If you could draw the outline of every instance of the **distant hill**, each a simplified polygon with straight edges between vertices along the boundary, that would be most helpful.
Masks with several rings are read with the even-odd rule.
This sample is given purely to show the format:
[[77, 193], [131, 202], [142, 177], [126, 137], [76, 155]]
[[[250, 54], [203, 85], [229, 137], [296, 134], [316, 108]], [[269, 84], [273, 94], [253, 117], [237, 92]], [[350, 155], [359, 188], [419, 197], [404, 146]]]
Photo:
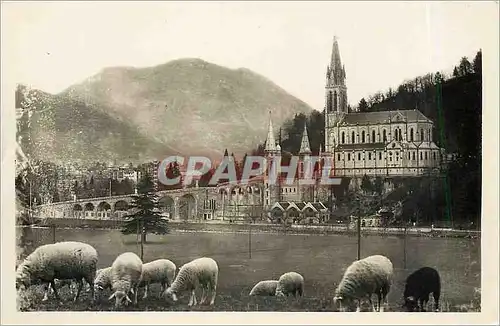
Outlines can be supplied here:
[[242, 68], [233, 70], [197, 59], [180, 59], [149, 68], [114, 67], [105, 69], [79, 84], [71, 86], [59, 94], [53, 95], [36, 90], [26, 91], [18, 90], [19, 104], [23, 97], [34, 95], [35, 99], [31, 105], [35, 108], [29, 127], [26, 121], [21, 124], [21, 132], [24, 136], [21, 146], [26, 153], [38, 158], [54, 161], [76, 160], [81, 161], [105, 161], [115, 159], [119, 161], [132, 162], [160, 159], [170, 154], [221, 156], [225, 148], [237, 155], [246, 152], [265, 140], [270, 110], [276, 127], [299, 112], [309, 113], [312, 109], [307, 104], [292, 96], [269, 80], [247, 69]]

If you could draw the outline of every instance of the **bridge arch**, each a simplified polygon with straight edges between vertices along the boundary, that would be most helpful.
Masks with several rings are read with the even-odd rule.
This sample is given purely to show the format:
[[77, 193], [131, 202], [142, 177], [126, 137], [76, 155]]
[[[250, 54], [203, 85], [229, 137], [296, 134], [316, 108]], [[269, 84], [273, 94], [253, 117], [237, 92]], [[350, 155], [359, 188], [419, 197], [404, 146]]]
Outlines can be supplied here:
[[90, 203], [86, 203], [84, 207], [84, 215], [87, 219], [87, 217], [91, 217], [91, 218], [95, 217], [95, 213], [94, 212], [95, 208], [94, 204]]
[[161, 213], [164, 217], [168, 217], [170, 219], [174, 219], [175, 217], [175, 203], [174, 199], [170, 196], [168, 195], [164, 195], [166, 196], [161, 197], [158, 202]]
[[129, 208], [129, 203], [124, 200], [118, 200], [114, 205], [115, 216], [119, 218], [123, 218], [126, 214], [127, 215]]
[[83, 218], [83, 209], [81, 205], [80, 204], [77, 204], [73, 205], [73, 217], [76, 218]]
[[179, 218], [182, 220], [187, 220], [192, 219], [196, 217], [196, 199], [194, 195], [187, 193], [189, 194], [185, 194], [179, 198], [178, 202], [179, 208]]
[[105, 202], [100, 202], [97, 207], [97, 218], [107, 219], [111, 217], [111, 206], [109, 203]]

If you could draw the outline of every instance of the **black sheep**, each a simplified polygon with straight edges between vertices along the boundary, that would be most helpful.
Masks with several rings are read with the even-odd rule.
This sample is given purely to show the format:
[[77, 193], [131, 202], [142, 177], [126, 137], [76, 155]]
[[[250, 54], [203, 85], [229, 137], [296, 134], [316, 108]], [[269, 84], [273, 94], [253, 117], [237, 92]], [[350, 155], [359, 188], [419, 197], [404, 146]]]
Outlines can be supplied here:
[[428, 267], [422, 267], [407, 277], [404, 293], [404, 301], [403, 308], [405, 308], [409, 311], [425, 311], [425, 308], [429, 300], [430, 293], [433, 293], [434, 301], [434, 307], [435, 311], [438, 311], [441, 288], [441, 283], [439, 273], [434, 268]]

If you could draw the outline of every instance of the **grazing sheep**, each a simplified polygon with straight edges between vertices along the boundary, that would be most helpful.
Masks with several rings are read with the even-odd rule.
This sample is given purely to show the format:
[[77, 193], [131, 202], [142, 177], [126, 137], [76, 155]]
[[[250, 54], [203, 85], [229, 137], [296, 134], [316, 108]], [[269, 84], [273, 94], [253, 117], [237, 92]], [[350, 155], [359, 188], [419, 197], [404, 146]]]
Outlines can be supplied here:
[[96, 275], [94, 282], [94, 292], [96, 297], [99, 297], [102, 292], [103, 291], [107, 289], [111, 289], [111, 267], [112, 266], [97, 270]]
[[297, 294], [302, 297], [304, 288], [304, 278], [299, 274], [295, 272], [288, 272], [280, 276], [277, 286], [275, 294], [276, 296], [281, 297], [288, 296], [293, 294], [296, 298]]
[[162, 296], [166, 288], [170, 286], [174, 279], [176, 271], [176, 265], [169, 260], [165, 259], [159, 259], [148, 263], [143, 264], [142, 277], [142, 281], [139, 287], [145, 287], [145, 291], [143, 297], [143, 299], [147, 298], [148, 290], [150, 284], [159, 283], [161, 284], [160, 298]]
[[[76, 279], [79, 285], [74, 301], [78, 299], [83, 286], [83, 279], [87, 281], [91, 286], [91, 290], [93, 293], [93, 285], [98, 257], [97, 251], [87, 243], [69, 241], [43, 245], [34, 250], [18, 267], [16, 271], [16, 289], [27, 288], [33, 284], [41, 283], [50, 284], [57, 300], [60, 300], [55, 284], [55, 279], [64, 280]], [[48, 294], [44, 299], [48, 300]], [[50, 289], [47, 286], [46, 291]]]
[[251, 290], [249, 294], [251, 296], [275, 296], [276, 289], [278, 284], [278, 280], [265, 280], [257, 283]]
[[125, 299], [125, 304], [132, 301], [127, 294], [130, 292], [134, 295], [134, 299], [133, 304], [137, 304], [137, 291], [142, 278], [142, 268], [143, 264], [140, 258], [135, 253], [127, 252], [118, 256], [112, 264], [110, 273], [111, 279], [111, 287], [114, 293], [107, 299], [110, 300], [115, 297], [115, 308], [120, 307]]
[[[346, 309], [351, 311], [353, 310], [355, 301], [357, 301], [357, 307], [356, 311], [360, 311], [361, 307], [361, 300], [367, 298], [372, 307], [373, 311], [380, 311], [382, 302], [386, 300], [389, 291], [392, 284], [393, 270], [393, 264], [387, 257], [380, 255], [374, 255], [354, 262], [347, 268], [342, 279], [335, 292], [334, 303], [340, 303], [340, 310]], [[377, 307], [374, 306], [371, 298], [373, 294], [377, 294]]]
[[404, 301], [403, 308], [405, 308], [409, 311], [425, 311], [425, 308], [429, 300], [430, 293], [433, 293], [434, 301], [434, 310], [439, 311], [439, 301], [441, 289], [441, 283], [438, 271], [430, 267], [422, 267], [407, 277], [404, 292]]
[[205, 257], [199, 258], [183, 265], [180, 269], [173, 283], [164, 292], [166, 299], [171, 298], [174, 302], [177, 301], [177, 293], [184, 290], [191, 291], [191, 295], [188, 305], [190, 306], [197, 305], [195, 290], [200, 287], [202, 288], [202, 296], [200, 300], [200, 304], [203, 304], [207, 298], [209, 289], [212, 293], [210, 305], [214, 305], [218, 278], [218, 266], [215, 260]]

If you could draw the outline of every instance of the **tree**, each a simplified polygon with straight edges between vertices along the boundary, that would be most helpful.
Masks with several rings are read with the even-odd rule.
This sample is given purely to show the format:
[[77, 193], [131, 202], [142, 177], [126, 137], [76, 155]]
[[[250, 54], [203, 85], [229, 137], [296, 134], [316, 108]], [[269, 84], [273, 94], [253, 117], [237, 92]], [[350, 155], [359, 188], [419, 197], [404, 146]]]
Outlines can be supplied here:
[[480, 75], [482, 74], [482, 52], [483, 51], [479, 50], [476, 55], [474, 59], [472, 64], [474, 73]]
[[358, 111], [361, 112], [367, 112], [368, 110], [368, 104], [364, 98], [362, 98], [359, 103], [358, 106]]
[[377, 194], [382, 195], [383, 191], [383, 181], [382, 177], [378, 176], [377, 176], [374, 181], [373, 185], [373, 189]]
[[158, 198], [154, 190], [154, 184], [152, 178], [149, 174], [145, 174], [138, 184], [138, 194], [132, 197], [131, 211], [134, 212], [124, 217], [127, 218], [121, 231], [124, 234], [134, 234], [141, 233], [141, 243], [146, 243], [147, 235], [148, 233], [159, 234], [167, 234], [169, 231], [167, 220], [162, 218], [160, 212]]
[[453, 70], [453, 77], [458, 77], [459, 75], [458, 68], [455, 66]]
[[365, 174], [362, 179], [361, 185], [361, 189], [365, 192], [367, 193], [372, 191], [373, 190], [373, 186], [368, 176]]
[[459, 65], [458, 70], [460, 76], [465, 76], [469, 74], [473, 73], [473, 68], [467, 57], [462, 57]]

